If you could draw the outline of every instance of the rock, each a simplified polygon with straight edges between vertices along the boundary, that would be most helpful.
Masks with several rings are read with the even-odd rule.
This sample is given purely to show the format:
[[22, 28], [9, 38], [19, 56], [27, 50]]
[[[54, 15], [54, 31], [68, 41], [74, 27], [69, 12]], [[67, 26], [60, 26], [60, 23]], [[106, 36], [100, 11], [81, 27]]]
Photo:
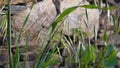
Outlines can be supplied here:
[[120, 45], [120, 35], [118, 34], [114, 34], [110, 36], [109, 37], [109, 42], [108, 40], [109, 44], [111, 44]]
[[0, 48], [0, 65], [2, 65], [8, 63], [9, 59], [9, 56], [8, 49], [2, 48]]
[[[35, 4], [31, 11], [30, 10], [30, 8], [27, 9], [23, 11], [18, 13], [19, 14], [14, 15], [12, 19], [13, 23], [12, 24], [13, 29], [15, 29], [15, 31], [19, 33], [25, 18], [29, 12], [30, 12], [31, 12], [28, 20], [23, 30], [24, 30], [22, 36], [20, 43], [21, 45], [25, 45], [26, 37], [26, 32], [28, 32], [29, 36], [29, 45], [36, 45], [42, 42], [43, 39], [45, 35], [48, 30], [48, 26], [53, 22], [56, 16], [56, 10], [54, 4], [53, 5], [52, 0], [45, 0], [40, 2], [36, 4]], [[37, 41], [37, 36], [40, 31], [41, 31], [41, 35], [40, 39], [38, 43], [37, 43], [36, 39]]]
[[[118, 50], [120, 48], [120, 35], [119, 34], [111, 34], [111, 33], [107, 35], [107, 38], [108, 40], [107, 40], [108, 41], [107, 44], [114, 44], [117, 47]], [[105, 47], [105, 44], [106, 42], [102, 39], [102, 36], [101, 39], [99, 39], [95, 42], [97, 46], [98, 45], [98, 47]], [[111, 35], [110, 34], [111, 34]]]
[[107, 0], [108, 3], [114, 5], [120, 3], [120, 1], [118, 0]]
[[[64, 27], [62, 26], [63, 29], [65, 29], [65, 34], [67, 35], [71, 35], [73, 32], [72, 33], [73, 29], [79, 28], [82, 30], [80, 31], [86, 32], [89, 36], [91, 38], [95, 37], [94, 36], [94, 26], [96, 31], [97, 31], [99, 27], [99, 10], [97, 9], [86, 9], [81, 7], [78, 8], [70, 14], [69, 15], [64, 21], [65, 26]], [[81, 5], [88, 5], [90, 4], [86, 1], [78, 0], [70, 1], [72, 0], [62, 0], [60, 6], [60, 11], [62, 12], [67, 8], [74, 6]], [[87, 10], [88, 17], [88, 21], [86, 15], [86, 11]], [[69, 30], [68, 28], [69, 26]]]
[[33, 51], [31, 52], [25, 53], [21, 53], [21, 57], [20, 60], [23, 61], [32, 61], [36, 60], [38, 54], [36, 54], [38, 53]]
[[[11, 4], [17, 4], [30, 2], [33, 1], [31, 2], [36, 2], [40, 0], [11, 0]], [[7, 0], [0, 0], [0, 5], [7, 4]]]
[[[24, 5], [12, 5], [10, 6], [11, 10], [11, 15], [17, 14], [19, 12], [28, 8]], [[7, 13], [8, 8], [6, 6], [2, 11], [2, 12]]]
[[[29, 52], [33, 52], [34, 50], [38, 51], [40, 51], [36, 49], [40, 47], [38, 46], [30, 46], [30, 44], [28, 48], [25, 48], [25, 46], [19, 46], [19, 52], [21, 53], [25, 53], [26, 51]], [[13, 45], [12, 45], [11, 49], [12, 47], [12, 53], [15, 54], [17, 47]]]
[[[21, 68], [34, 68], [34, 64], [35, 62], [34, 61], [26, 61], [25, 63], [24, 62], [21, 62]], [[26, 64], [24, 65], [24, 64]], [[24, 66], [25, 66], [25, 67]]]
[[[34, 68], [34, 65], [35, 61], [22, 61], [24, 62], [20, 62], [20, 68]], [[4, 64], [6, 65], [1, 65], [0, 68], [3, 68], [1, 67], [6, 68], [10, 68], [9, 65], [10, 64]], [[17, 66], [16, 68], [18, 68]]]

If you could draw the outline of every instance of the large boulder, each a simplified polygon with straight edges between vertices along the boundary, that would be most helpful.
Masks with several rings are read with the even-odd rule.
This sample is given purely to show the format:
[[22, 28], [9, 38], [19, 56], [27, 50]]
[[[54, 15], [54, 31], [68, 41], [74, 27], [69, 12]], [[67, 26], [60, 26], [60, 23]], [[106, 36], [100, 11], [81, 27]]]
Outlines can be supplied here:
[[[29, 12], [30, 12], [30, 15], [26, 24], [23, 30], [23, 33], [20, 41], [20, 45], [25, 45], [26, 37], [26, 32], [28, 32], [29, 36], [29, 45], [36, 45], [42, 42], [43, 39], [45, 35], [48, 30], [47, 28], [54, 20], [56, 16], [56, 10], [54, 5], [52, 1], [53, 0], [45, 0], [43, 1], [42, 1], [34, 5], [32, 9], [29, 8], [25, 10], [18, 13], [12, 17], [12, 24], [13, 30], [14, 28], [16, 32], [19, 33], [21, 28], [22, 28], [23, 23], [25, 19]], [[37, 41], [37, 36], [40, 31], [41, 33], [41, 35], [38, 43], [37, 43], [36, 39]]]
[[[70, 35], [73, 33], [73, 29], [78, 28], [82, 29], [81, 30], [81, 31], [86, 32], [89, 36], [91, 38], [95, 37], [94, 36], [94, 29], [97, 31], [99, 27], [99, 10], [97, 9], [87, 9], [80, 7], [78, 8], [70, 14], [69, 15], [64, 21], [65, 27], [64, 25], [65, 33], [65, 34]], [[69, 0], [62, 0], [60, 6], [60, 11], [62, 12], [67, 8], [74, 6], [83, 5], [88, 5], [90, 4], [86, 1], [80, 0], [73, 0], [75, 1]], [[86, 14], [88, 14], [88, 18], [87, 20]]]

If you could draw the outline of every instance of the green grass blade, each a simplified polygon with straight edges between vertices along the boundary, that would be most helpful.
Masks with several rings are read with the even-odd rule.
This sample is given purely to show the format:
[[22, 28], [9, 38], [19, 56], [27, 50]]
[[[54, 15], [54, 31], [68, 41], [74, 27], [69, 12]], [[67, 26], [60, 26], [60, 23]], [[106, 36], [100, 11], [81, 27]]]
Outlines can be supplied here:
[[[25, 52], [28, 53], [28, 41], [29, 43], [28, 39], [29, 41], [28, 35], [28, 31], [26, 34], [26, 41]], [[26, 54], [24, 64], [24, 68], [26, 68], [26, 63], [28, 54], [27, 56]]]
[[8, 19], [6, 20], [8, 20], [7, 33], [7, 39], [9, 50], [9, 59], [10, 65], [9, 63], [10, 68], [13, 68], [13, 62], [11, 49], [12, 42], [11, 33], [11, 11], [10, 4], [10, 0], [6, 1], [8, 2]]
[[20, 33], [18, 37], [18, 42], [20, 42], [21, 35], [23, 31], [24, 27], [26, 24], [30, 15], [30, 12], [29, 12], [24, 21], [22, 27], [20, 31]]
[[87, 9], [101, 9], [101, 7], [100, 6], [92, 5], [94, 4], [90, 5], [85, 5], [79, 6]]
[[[44, 38], [41, 45], [40, 50], [35, 63], [34, 68], [38, 68], [38, 65], [39, 67], [42, 63], [41, 64], [42, 59], [40, 59], [44, 57], [45, 59], [44, 55], [46, 51], [47, 49], [48, 51], [47, 47], [48, 48], [47, 46], [49, 46], [44, 44], [48, 41], [48, 38], [50, 37], [48, 37], [51, 30], [50, 29], [47, 33], [46, 37]], [[38, 36], [39, 38], [41, 33], [41, 31]], [[46, 43], [49, 44], [49, 43], [50, 42]]]
[[24, 28], [29, 18], [31, 11], [32, 7], [33, 9], [34, 4], [33, 3], [29, 13], [27, 15], [22, 25], [22, 27], [20, 31], [20, 33], [18, 37], [18, 42], [20, 42], [20, 39]]
[[60, 21], [61, 21], [72, 12], [79, 6], [73, 6], [75, 7], [71, 7], [63, 11], [58, 17], [51, 25], [49, 28], [50, 30], [52, 27], [51, 38], [53, 36], [56, 30], [56, 28]]

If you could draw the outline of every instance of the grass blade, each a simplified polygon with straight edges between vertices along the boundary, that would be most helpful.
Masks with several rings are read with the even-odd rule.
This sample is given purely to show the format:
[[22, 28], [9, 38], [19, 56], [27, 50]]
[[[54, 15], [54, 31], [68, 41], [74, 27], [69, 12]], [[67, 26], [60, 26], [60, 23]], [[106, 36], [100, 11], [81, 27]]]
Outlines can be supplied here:
[[11, 49], [12, 42], [11, 35], [11, 11], [10, 4], [10, 0], [8, 0], [8, 19], [6, 20], [8, 20], [7, 33], [7, 39], [9, 50], [9, 62], [10, 64], [9, 63], [10, 68], [13, 68], [13, 62]]

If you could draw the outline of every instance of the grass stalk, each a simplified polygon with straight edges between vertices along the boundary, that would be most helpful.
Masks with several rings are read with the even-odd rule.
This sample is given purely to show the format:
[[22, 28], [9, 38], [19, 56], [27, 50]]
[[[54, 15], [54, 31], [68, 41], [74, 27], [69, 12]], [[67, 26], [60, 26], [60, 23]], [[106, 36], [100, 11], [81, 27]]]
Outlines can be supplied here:
[[7, 33], [7, 39], [9, 50], [9, 61], [10, 65], [9, 63], [10, 68], [13, 68], [13, 64], [11, 63], [13, 63], [12, 58], [11, 45], [12, 45], [11, 32], [11, 11], [10, 4], [10, 0], [8, 0], [8, 20]]

